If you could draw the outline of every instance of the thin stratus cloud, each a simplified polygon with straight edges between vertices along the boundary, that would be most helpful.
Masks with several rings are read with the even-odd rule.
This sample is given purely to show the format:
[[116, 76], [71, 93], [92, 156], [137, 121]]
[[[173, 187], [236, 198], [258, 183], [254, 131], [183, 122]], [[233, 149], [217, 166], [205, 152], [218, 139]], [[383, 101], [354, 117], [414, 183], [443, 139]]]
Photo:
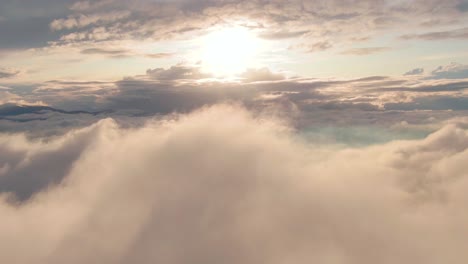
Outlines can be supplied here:
[[310, 0], [135, 0], [4, 0], [0, 2], [0, 210], [0, 263], [96, 263], [103, 264], [188, 263], [322, 263], [339, 264], [396, 263], [461, 264], [467, 261], [468, 215], [465, 211], [468, 183], [468, 2], [464, 0], [378, 0]]

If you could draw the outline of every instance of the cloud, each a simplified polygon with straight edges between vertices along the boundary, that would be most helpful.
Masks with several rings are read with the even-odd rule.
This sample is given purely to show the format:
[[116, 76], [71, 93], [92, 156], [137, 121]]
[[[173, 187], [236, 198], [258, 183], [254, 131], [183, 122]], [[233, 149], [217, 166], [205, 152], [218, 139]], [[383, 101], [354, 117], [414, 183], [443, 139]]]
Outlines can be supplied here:
[[87, 15], [80, 14], [76, 16], [72, 16], [65, 19], [59, 19], [55, 20], [50, 24], [50, 28], [57, 31], [62, 30], [78, 28], [83, 28], [92, 25], [104, 25], [127, 18], [131, 15], [129, 11], [109, 11], [111, 12], [99, 13], [95, 13]]
[[[23, 17], [14, 17], [14, 19], [6, 19], [0, 22], [0, 35], [4, 37], [0, 37], [0, 50], [13, 50], [34, 48], [47, 46], [49, 41], [53, 41], [58, 40], [61, 34], [57, 32], [51, 32], [49, 28], [50, 18], [38, 16], [33, 14]], [[10, 10], [11, 7], [2, 8], [0, 3], [0, 10]], [[28, 10], [28, 12], [34, 9], [32, 6], [21, 10]]]
[[76, 11], [84, 11], [92, 9], [97, 9], [104, 6], [111, 4], [115, 1], [113, 0], [105, 0], [91, 1], [83, 0], [85, 1], [80, 1], [74, 2], [70, 9]]
[[275, 73], [271, 72], [268, 68], [262, 68], [260, 69], [249, 69], [247, 70], [238, 77], [242, 77], [245, 82], [250, 82], [269, 81], [277, 81], [284, 80], [285, 76], [279, 73]]
[[89, 112], [83, 111], [67, 111], [50, 107], [43, 105], [24, 105], [6, 104], [2, 104], [4, 105], [0, 105], [0, 118], [5, 117], [18, 116], [28, 114], [41, 114], [45, 112], [57, 112], [63, 114], [98, 114], [96, 113]]
[[18, 70], [4, 68], [0, 68], [0, 79], [5, 78], [11, 78], [16, 76], [21, 72]]
[[467, 111], [468, 109], [468, 97], [440, 96], [435, 95], [426, 97], [415, 98], [412, 103], [407, 103], [403, 102], [399, 103], [390, 103], [386, 105], [386, 109], [391, 110], [404, 110], [408, 111], [415, 110], [428, 110], [435, 111], [433, 110]]
[[3, 104], [19, 98], [21, 98], [17, 95], [12, 93], [7, 90], [0, 90], [0, 104]]
[[[0, 243], [4, 251], [0, 257], [1, 263], [156, 263], [299, 263], [323, 262], [332, 263], [376, 263], [383, 259], [390, 263], [463, 263], [468, 256], [464, 247], [468, 234], [464, 224], [468, 218], [464, 209], [466, 205], [468, 132], [459, 126], [449, 125], [422, 140], [398, 141], [365, 148], [336, 149], [304, 144], [280, 122], [253, 116], [244, 110], [231, 106], [218, 106], [186, 115], [151, 122], [139, 129], [121, 129], [111, 120], [104, 120], [94, 125], [48, 141], [31, 141], [19, 135], [1, 135], [0, 143], [0, 175], [28, 175], [28, 180], [51, 182], [47, 187], [40, 186], [36, 195], [26, 202], [16, 203], [4, 193], [0, 202], [2, 221], [0, 228]], [[19, 180], [8, 190], [13, 191], [29, 182]]]
[[151, 69], [147, 69], [146, 75], [150, 78], [156, 80], [166, 81], [189, 80], [198, 80], [213, 77], [209, 74], [203, 73], [199, 67], [194, 66], [190, 66], [179, 64], [180, 65], [173, 66], [168, 69], [161, 68]]
[[404, 75], [407, 76], [416, 75], [420, 75], [424, 73], [424, 69], [422, 68], [416, 68], [412, 70], [405, 73]]
[[318, 52], [322, 51], [327, 50], [333, 47], [333, 44], [328, 41], [321, 41], [310, 44], [305, 44], [305, 43], [293, 46], [290, 48], [296, 48], [304, 50], [308, 52]]
[[386, 87], [378, 88], [375, 90], [382, 91], [396, 91], [419, 92], [455, 92], [464, 90], [468, 88], [468, 81], [450, 81], [452, 82], [432, 83], [427, 83], [422, 85], [402, 87]]
[[436, 79], [461, 79], [468, 78], [468, 65], [465, 65], [457, 63], [452, 63], [446, 66], [439, 66], [438, 68], [431, 72], [431, 77], [429, 78]]
[[[447, 23], [463, 16], [459, 10], [458, 1], [452, 0], [444, 2], [418, 0], [410, 2], [402, 1], [391, 3], [384, 1], [378, 2], [365, 0], [361, 1], [336, 0], [324, 3], [298, 0], [260, 2], [249, 0], [215, 1], [211, 0], [177, 1], [155, 1], [143, 0], [136, 2], [117, 0], [96, 2], [80, 1], [71, 7], [71, 14], [53, 21], [50, 26], [57, 30], [64, 30], [62, 37], [53, 43], [57, 45], [108, 40], [154, 41], [179, 37], [191, 37], [190, 33], [202, 34], [212, 26], [231, 26], [235, 25], [246, 26], [259, 36], [271, 40], [281, 40], [300, 37], [310, 42], [327, 37], [334, 43], [343, 42], [344, 39], [361, 39], [373, 34], [430, 19]], [[92, 33], [99, 28], [100, 34]], [[431, 13], [434, 9], [438, 10], [437, 14]]]
[[[275, 72], [267, 68], [250, 69], [231, 80], [220, 80], [204, 72], [200, 65], [178, 64], [168, 68], [147, 69], [146, 74], [127, 77], [115, 82], [91, 81], [75, 81], [57, 80], [27, 86], [14, 86], [9, 90], [5, 90], [8, 94], [8, 98], [0, 103], [39, 104], [73, 113], [77, 111], [100, 114], [97, 118], [83, 114], [63, 114], [56, 112], [52, 113], [23, 115], [17, 118], [7, 117], [0, 121], [0, 131], [19, 131], [34, 134], [59, 134], [72, 128], [88, 125], [99, 118], [110, 117], [127, 124], [131, 118], [138, 119], [156, 115], [162, 115], [176, 112], [185, 113], [207, 106], [222, 103], [238, 103], [255, 112], [263, 112], [278, 116], [291, 116], [296, 127], [303, 128], [313, 124], [328, 126], [338, 123], [343, 126], [366, 125], [385, 127], [390, 127], [405, 118], [410, 123], [436, 116], [443, 120], [466, 115], [464, 101], [467, 95], [467, 80], [434, 79], [427, 75], [410, 78], [400, 77], [373, 76], [355, 79], [314, 79], [297, 77], [291, 78], [283, 72]], [[419, 110], [431, 110], [423, 113]], [[17, 96], [14, 91], [21, 91]]]
[[[0, 49], [20, 49], [47, 47], [68, 47], [72, 44], [81, 49], [92, 48], [98, 42], [126, 41], [136, 43], [143, 41], [154, 42], [159, 40], [192, 38], [190, 33], [203, 34], [212, 26], [226, 26], [236, 24], [247, 26], [256, 34], [272, 40], [281, 40], [300, 37], [309, 44], [326, 38], [336, 45], [354, 39], [362, 39], [374, 34], [383, 34], [387, 30], [399, 28], [403, 25], [413, 25], [429, 20], [440, 21], [440, 25], [449, 25], [463, 26], [463, 10], [464, 3], [454, 0], [439, 2], [431, 0], [401, 1], [396, 2], [363, 0], [359, 1], [339, 0], [326, 2], [291, 0], [281, 2], [275, 1], [234, 0], [226, 1], [200, 0], [184, 1], [160, 1], [142, 0], [135, 2], [119, 0], [91, 1], [77, 1], [41, 0], [30, 3], [7, 0], [0, 3], [0, 16], [5, 18], [0, 27], [0, 35], [8, 35], [9, 38], [0, 38]], [[439, 10], [434, 15], [433, 10]]]
[[122, 57], [126, 57], [131, 55], [131, 52], [128, 50], [120, 50], [112, 49], [92, 48], [87, 48], [89, 49], [85, 49], [80, 52], [81, 54], [94, 55], [103, 55], [113, 57], [118, 57], [116, 58]]
[[260, 34], [259, 37], [266, 39], [273, 40], [282, 39], [295, 38], [303, 36], [303, 35], [308, 33], [310, 31], [292, 31], [294, 32], [288, 31], [278, 31], [276, 32], [265, 32]]
[[151, 58], [157, 59], [173, 57], [175, 55], [172, 53], [154, 53], [150, 54], [146, 54], [145, 56]]
[[468, 28], [460, 28], [462, 29], [458, 29], [447, 31], [442, 31], [432, 32], [420, 34], [413, 34], [405, 35], [401, 36], [401, 38], [406, 39], [413, 39], [434, 40], [455, 39], [464, 39], [468, 38]]
[[369, 55], [376, 53], [383, 52], [390, 50], [392, 48], [386, 47], [367, 47], [365, 48], [355, 48], [342, 51], [341, 54], [348, 55], [356, 55], [360, 56]]
[[462, 2], [461, 0], [457, 6], [458, 10], [460, 10], [462, 12], [467, 12], [468, 10], [468, 1], [464, 0], [462, 0]]

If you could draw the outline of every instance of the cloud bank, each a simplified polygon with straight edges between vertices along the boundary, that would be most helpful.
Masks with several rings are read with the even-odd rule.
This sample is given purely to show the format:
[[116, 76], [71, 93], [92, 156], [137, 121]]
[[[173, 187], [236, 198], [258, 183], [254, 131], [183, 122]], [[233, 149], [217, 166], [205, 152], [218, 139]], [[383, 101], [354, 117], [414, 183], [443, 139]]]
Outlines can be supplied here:
[[[17, 179], [7, 190], [3, 189], [0, 204], [1, 223], [0, 228], [0, 262], [5, 263], [295, 263], [464, 263], [468, 257], [465, 247], [468, 236], [466, 205], [468, 181], [468, 134], [465, 121], [448, 125], [422, 140], [398, 141], [371, 147], [338, 149], [331, 146], [312, 145], [304, 141], [282, 122], [255, 115], [237, 106], [221, 105], [192, 113], [151, 121], [141, 128], [122, 129], [111, 119], [103, 120], [89, 127], [52, 139], [30, 141], [20, 134], [0, 135], [0, 180]], [[27, 184], [32, 197], [22, 201], [14, 197], [21, 193]], [[30, 186], [31, 181], [45, 184]]]
[[[389, 129], [400, 122], [408, 122], [410, 126], [424, 124], [431, 128], [425, 132], [432, 132], [451, 119], [466, 116], [468, 112], [468, 81], [466, 73], [466, 65], [454, 63], [440, 67], [425, 74], [421, 67], [408, 72], [403, 76], [373, 76], [351, 79], [319, 79], [299, 77], [283, 71], [276, 71], [269, 68], [250, 68], [228, 81], [219, 79], [203, 70], [200, 65], [193, 65], [181, 63], [165, 68], [148, 68], [144, 74], [125, 77], [116, 81], [98, 81], [55, 80], [27, 85], [11, 85], [0, 89], [0, 132], [28, 132], [29, 136], [41, 136], [62, 134], [71, 129], [87, 126], [103, 118], [111, 117], [121, 124], [132, 126], [136, 124], [141, 125], [147, 117], [176, 113], [187, 113], [203, 107], [223, 103], [239, 103], [252, 111], [287, 117], [294, 121], [299, 129], [311, 126], [373, 126]], [[1, 111], [16, 106], [19, 112]], [[46, 106], [51, 108], [22, 107], [35, 105]]]

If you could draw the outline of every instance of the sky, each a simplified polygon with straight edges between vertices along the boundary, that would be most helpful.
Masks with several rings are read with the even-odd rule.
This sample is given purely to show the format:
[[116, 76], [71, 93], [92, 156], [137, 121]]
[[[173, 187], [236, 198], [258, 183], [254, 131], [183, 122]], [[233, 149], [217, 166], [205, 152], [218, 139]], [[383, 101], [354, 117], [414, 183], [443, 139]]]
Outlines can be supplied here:
[[315, 263], [346, 264], [394, 263], [461, 264], [468, 260], [468, 214], [466, 210], [468, 176], [468, 0], [117, 0], [0, 0], [0, 217], [0, 263], [192, 264]]

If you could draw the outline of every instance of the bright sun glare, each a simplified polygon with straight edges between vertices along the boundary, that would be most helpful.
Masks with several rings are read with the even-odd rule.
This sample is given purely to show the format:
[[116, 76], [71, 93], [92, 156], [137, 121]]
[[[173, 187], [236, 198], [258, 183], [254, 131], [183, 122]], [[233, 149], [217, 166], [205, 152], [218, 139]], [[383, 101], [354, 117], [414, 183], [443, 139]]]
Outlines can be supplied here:
[[261, 44], [259, 39], [251, 32], [247, 29], [242, 27], [232, 27], [214, 31], [203, 38], [201, 45], [201, 61], [204, 68], [208, 71], [216, 75], [230, 76], [243, 71], [249, 67], [253, 67], [256, 63]]

